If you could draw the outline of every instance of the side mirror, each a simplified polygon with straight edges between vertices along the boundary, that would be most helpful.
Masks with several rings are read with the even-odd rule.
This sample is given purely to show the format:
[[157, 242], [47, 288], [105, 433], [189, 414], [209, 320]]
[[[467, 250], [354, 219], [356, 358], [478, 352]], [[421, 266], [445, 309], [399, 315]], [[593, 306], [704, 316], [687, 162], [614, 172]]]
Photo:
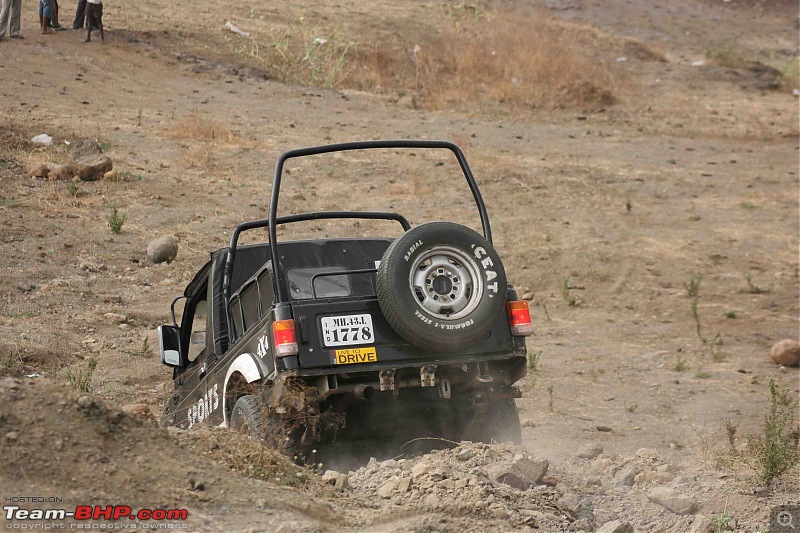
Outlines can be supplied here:
[[158, 334], [160, 355], [162, 364], [173, 367], [181, 367], [180, 342], [180, 329], [176, 326], [162, 325], [158, 327]]

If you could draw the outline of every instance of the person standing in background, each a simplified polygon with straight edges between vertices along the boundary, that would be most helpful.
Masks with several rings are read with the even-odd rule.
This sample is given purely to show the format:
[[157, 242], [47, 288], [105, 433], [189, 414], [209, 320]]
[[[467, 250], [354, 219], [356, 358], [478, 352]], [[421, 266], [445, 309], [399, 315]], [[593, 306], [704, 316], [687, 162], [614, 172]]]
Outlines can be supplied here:
[[101, 41], [104, 42], [104, 33], [102, 19], [103, 4], [101, 0], [86, 0], [87, 3], [86, 8], [86, 18], [87, 36], [84, 42], [91, 42], [91, 34], [93, 27], [97, 27], [100, 33]]
[[85, 16], [86, 0], [78, 0], [76, 15], [72, 26], [73, 30], [81, 29], [84, 25]]
[[2, 0], [2, 7], [0, 11], [0, 41], [5, 37], [7, 28], [9, 27], [9, 14], [10, 16], [10, 37], [16, 39], [20, 39], [24, 38], [20, 34], [21, 8], [22, 0]]

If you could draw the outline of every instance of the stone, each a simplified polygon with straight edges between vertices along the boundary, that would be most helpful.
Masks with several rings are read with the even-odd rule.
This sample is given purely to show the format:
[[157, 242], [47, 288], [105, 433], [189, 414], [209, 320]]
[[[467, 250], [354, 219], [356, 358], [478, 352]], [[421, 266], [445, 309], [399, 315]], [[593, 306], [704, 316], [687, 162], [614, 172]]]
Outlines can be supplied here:
[[800, 366], [800, 344], [798, 341], [790, 339], [785, 339], [775, 344], [772, 348], [770, 353], [771, 357], [776, 364], [791, 367], [796, 367]]
[[424, 462], [420, 462], [412, 467], [411, 472], [413, 478], [415, 479], [420, 477], [426, 474], [430, 471], [432, 467], [430, 463]]
[[101, 148], [97, 141], [89, 139], [83, 139], [83, 140], [73, 143], [69, 151], [71, 157], [75, 160], [81, 159], [92, 156], [101, 154], [103, 153]]
[[593, 459], [597, 457], [603, 453], [603, 447], [596, 443], [586, 443], [577, 450], [575, 455], [580, 458], [589, 459]]
[[166, 262], [171, 262], [176, 258], [178, 251], [178, 245], [175, 239], [171, 236], [162, 236], [153, 240], [148, 244], [146, 253], [148, 260], [155, 264]]
[[629, 523], [618, 520], [613, 520], [613, 521], [605, 523], [601, 528], [596, 531], [596, 533], [634, 533], [634, 527]]
[[50, 172], [48, 178], [51, 181], [68, 181], [72, 179], [75, 175], [74, 167], [71, 165], [51, 165]]
[[349, 487], [349, 476], [345, 474], [339, 474], [335, 481], [334, 485], [335, 489], [339, 490], [343, 490]]
[[636, 475], [635, 480], [636, 484], [654, 484], [661, 485], [673, 480], [674, 476], [672, 473], [663, 471], [649, 471]]
[[589, 465], [588, 472], [591, 474], [601, 476], [605, 475], [609, 475], [613, 471], [615, 466], [614, 462], [610, 459], [606, 457], [601, 457], [594, 458], [594, 461]]
[[28, 174], [29, 177], [34, 178], [47, 178], [50, 171], [47, 165], [43, 164], [39, 164], [31, 169]]
[[111, 158], [103, 154], [99, 154], [76, 160], [75, 165], [76, 174], [82, 181], [96, 181], [100, 179], [113, 168], [113, 164]]
[[525, 478], [532, 484], [539, 484], [549, 468], [549, 462], [544, 459], [523, 457], [515, 459], [512, 463], [512, 466], [519, 474]]
[[412, 481], [411, 477], [404, 477], [399, 480], [397, 487], [397, 491], [400, 493], [405, 493], [409, 491], [411, 487]]
[[127, 317], [123, 314], [110, 312], [104, 314], [104, 318], [109, 321], [113, 323], [120, 324], [127, 322]]
[[690, 528], [689, 533], [714, 533], [714, 528], [712, 520], [707, 517], [703, 515], [697, 515], [694, 519], [692, 523]]
[[385, 499], [389, 499], [396, 489], [399, 483], [399, 478], [393, 477], [387, 481], [378, 489], [377, 493], [380, 497]]
[[327, 470], [323, 475], [322, 477], [322, 481], [329, 484], [334, 485], [339, 475], [339, 473], [335, 471], [331, 470]]
[[681, 515], [690, 514], [694, 512], [697, 506], [696, 502], [690, 497], [670, 488], [664, 487], [658, 487], [649, 491], [646, 496], [652, 502], [665, 508], [671, 512]]
[[148, 405], [143, 403], [139, 403], [135, 404], [122, 405], [122, 411], [126, 413], [147, 421], [156, 422], [156, 419]]
[[464, 449], [457, 453], [456, 458], [461, 461], [466, 461], [472, 458], [473, 454], [471, 450], [467, 449]]
[[613, 484], [618, 487], [630, 486], [634, 485], [635, 479], [637, 472], [636, 468], [632, 466], [628, 466], [621, 469], [617, 472], [613, 479]]
[[103, 181], [116, 182], [120, 181], [121, 180], [121, 176], [120, 175], [117, 171], [112, 169], [107, 172], [103, 175]]

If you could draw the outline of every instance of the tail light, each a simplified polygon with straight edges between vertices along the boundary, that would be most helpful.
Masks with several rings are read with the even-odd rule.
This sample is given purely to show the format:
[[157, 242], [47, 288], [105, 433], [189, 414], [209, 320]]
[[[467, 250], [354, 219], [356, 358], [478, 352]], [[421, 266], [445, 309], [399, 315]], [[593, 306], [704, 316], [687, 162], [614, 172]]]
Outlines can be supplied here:
[[525, 299], [518, 301], [511, 301], [507, 303], [507, 307], [509, 323], [512, 335], [517, 336], [530, 336], [533, 332], [533, 327], [531, 321], [528, 303]]
[[278, 320], [273, 323], [273, 339], [275, 352], [278, 357], [284, 357], [298, 354], [298, 345], [295, 330], [295, 325], [294, 320]]

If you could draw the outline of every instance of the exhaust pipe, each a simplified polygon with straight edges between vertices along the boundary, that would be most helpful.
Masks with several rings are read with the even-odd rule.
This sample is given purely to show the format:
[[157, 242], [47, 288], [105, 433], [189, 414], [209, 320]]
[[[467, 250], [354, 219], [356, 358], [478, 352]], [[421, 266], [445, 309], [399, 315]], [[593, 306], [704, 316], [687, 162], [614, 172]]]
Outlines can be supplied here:
[[374, 396], [375, 390], [374, 386], [368, 385], [359, 384], [354, 387], [353, 393], [357, 399], [371, 400]]

